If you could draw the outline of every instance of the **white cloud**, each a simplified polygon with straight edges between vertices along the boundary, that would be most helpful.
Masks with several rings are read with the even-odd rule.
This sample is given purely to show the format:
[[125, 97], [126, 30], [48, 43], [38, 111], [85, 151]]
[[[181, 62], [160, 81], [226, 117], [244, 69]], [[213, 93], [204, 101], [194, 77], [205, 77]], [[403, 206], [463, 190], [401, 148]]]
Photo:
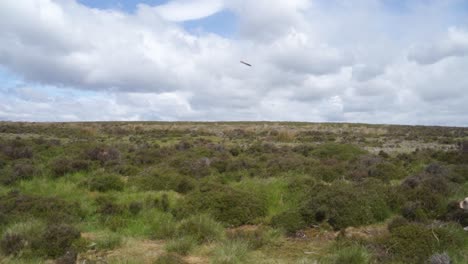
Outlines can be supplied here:
[[435, 40], [434, 42], [416, 46], [410, 51], [409, 55], [409, 59], [417, 62], [421, 64], [433, 64], [446, 58], [451, 57], [462, 57], [468, 55], [468, 32], [464, 30], [453, 27], [448, 29], [448, 35], [446, 39], [440, 40]]
[[[382, 0], [332, 1], [284, 0], [173, 0], [161, 6], [140, 5], [132, 15], [121, 11], [92, 9], [71, 0], [33, 0], [23, 1], [5, 0], [0, 2], [0, 65], [25, 80], [19, 85], [0, 84], [0, 119], [57, 121], [62, 120], [268, 120], [339, 121], [387, 123], [468, 125], [467, 106], [468, 94], [465, 70], [468, 66], [468, 19], [452, 12], [458, 0], [415, 1], [408, 3], [408, 9], [403, 12], [388, 11]], [[178, 22], [206, 17], [226, 9], [235, 14], [239, 30], [230, 38], [208, 33], [190, 33]], [[248, 60], [254, 67], [240, 65], [240, 60]]]
[[165, 4], [154, 7], [155, 12], [165, 19], [171, 21], [184, 21], [198, 19], [206, 17], [214, 14], [223, 9], [224, 5], [223, 0], [174, 0]]

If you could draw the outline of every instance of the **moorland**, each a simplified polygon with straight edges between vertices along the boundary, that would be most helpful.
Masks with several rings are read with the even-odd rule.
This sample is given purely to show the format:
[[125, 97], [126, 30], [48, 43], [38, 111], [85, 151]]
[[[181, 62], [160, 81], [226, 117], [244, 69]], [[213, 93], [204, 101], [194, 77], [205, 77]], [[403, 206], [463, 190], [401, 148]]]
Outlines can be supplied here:
[[0, 122], [0, 263], [222, 263], [347, 263], [468, 263], [468, 232], [462, 229], [468, 225], [468, 212], [460, 208], [460, 203], [468, 194], [468, 128], [353, 124], [257, 122], [166, 123], [162, 122], [26, 123]]

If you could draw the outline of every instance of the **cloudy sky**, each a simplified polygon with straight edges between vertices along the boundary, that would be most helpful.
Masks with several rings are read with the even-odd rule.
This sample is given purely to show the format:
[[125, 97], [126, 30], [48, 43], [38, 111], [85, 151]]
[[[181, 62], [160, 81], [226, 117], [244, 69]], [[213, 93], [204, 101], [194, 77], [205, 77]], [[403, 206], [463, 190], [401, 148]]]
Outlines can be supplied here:
[[[458, 0], [195, 0], [0, 0], [0, 120], [31, 121], [168, 120], [267, 120], [412, 124], [468, 126], [468, 0]], [[249, 61], [254, 67], [243, 66], [239, 60]]]

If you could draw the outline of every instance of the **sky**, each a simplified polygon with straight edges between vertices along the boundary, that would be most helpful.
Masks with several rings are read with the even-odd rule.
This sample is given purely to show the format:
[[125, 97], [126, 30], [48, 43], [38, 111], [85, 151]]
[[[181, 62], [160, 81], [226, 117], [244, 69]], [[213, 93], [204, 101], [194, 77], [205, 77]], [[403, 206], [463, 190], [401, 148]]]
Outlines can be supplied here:
[[[468, 1], [460, 0], [238, 0], [1, 0], [0, 6], [0, 120], [19, 121], [275, 121], [344, 122], [423, 125], [468, 126]], [[241, 60], [250, 63], [252, 67], [241, 64]]]

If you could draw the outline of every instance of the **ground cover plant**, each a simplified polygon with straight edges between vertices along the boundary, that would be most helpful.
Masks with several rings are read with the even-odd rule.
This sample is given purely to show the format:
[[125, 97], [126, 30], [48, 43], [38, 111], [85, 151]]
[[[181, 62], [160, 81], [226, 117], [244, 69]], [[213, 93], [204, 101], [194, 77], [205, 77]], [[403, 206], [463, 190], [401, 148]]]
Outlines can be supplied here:
[[101, 261], [114, 263], [468, 263], [468, 233], [462, 229], [468, 225], [468, 212], [460, 208], [459, 202], [468, 195], [468, 128], [451, 127], [394, 126], [354, 124], [268, 123], [187, 123], [132, 122], [86, 123], [20, 123], [0, 122], [0, 263], [91, 263]]

